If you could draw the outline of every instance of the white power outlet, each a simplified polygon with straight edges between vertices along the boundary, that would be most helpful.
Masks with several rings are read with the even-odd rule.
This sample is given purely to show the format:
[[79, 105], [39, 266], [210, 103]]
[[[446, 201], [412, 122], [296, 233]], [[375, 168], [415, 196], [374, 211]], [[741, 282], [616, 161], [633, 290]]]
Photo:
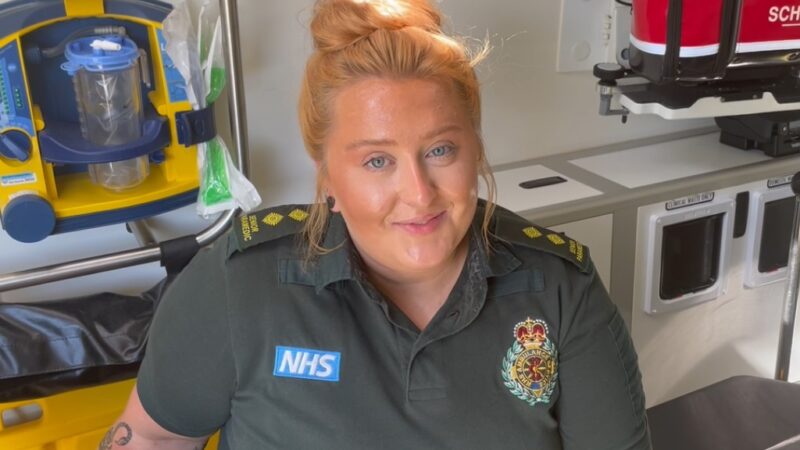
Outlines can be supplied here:
[[609, 61], [609, 50], [615, 46], [610, 42], [615, 39], [612, 21], [612, 0], [561, 0], [561, 11], [557, 58], [557, 72], [570, 72], [591, 70], [595, 63]]

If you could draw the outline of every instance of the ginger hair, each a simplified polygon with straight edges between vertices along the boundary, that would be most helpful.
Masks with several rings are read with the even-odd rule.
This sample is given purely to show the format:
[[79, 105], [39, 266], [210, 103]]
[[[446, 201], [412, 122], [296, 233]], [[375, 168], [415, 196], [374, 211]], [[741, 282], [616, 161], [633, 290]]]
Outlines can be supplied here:
[[299, 123], [306, 150], [319, 167], [316, 183], [316, 198], [310, 209], [303, 233], [309, 249], [309, 258], [330, 251], [322, 246], [322, 241], [329, 217], [329, 209], [323, 187], [326, 170], [323, 142], [331, 126], [334, 98], [341, 88], [368, 78], [415, 78], [439, 81], [452, 87], [468, 111], [475, 131], [479, 138], [479, 174], [487, 185], [488, 196], [482, 227], [483, 242], [489, 249], [489, 227], [494, 208], [495, 182], [486, 157], [481, 137], [481, 109], [479, 84], [474, 68], [488, 53], [489, 47], [486, 41], [475, 52], [462, 42], [445, 34], [442, 30], [442, 14], [427, 0], [317, 0], [310, 27], [314, 44], [314, 52], [307, 62], [299, 100]]

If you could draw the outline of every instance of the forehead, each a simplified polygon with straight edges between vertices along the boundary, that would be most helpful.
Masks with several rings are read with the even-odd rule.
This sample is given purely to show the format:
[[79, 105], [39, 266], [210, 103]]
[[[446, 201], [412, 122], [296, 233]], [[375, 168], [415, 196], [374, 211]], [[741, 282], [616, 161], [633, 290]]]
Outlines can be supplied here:
[[368, 78], [349, 85], [341, 89], [334, 98], [332, 112], [332, 132], [348, 134], [379, 134], [394, 131], [400, 132], [410, 127], [420, 131], [420, 127], [435, 127], [444, 122], [453, 122], [468, 128], [470, 119], [463, 101], [459, 97], [452, 86], [441, 81], [418, 79], [402, 79]]

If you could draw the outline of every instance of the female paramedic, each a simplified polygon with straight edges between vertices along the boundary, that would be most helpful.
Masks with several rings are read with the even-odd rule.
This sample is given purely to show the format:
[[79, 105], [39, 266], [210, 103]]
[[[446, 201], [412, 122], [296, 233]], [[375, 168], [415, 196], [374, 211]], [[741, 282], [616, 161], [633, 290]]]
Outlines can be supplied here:
[[572, 239], [537, 226], [477, 196], [479, 175], [493, 185], [480, 135], [481, 110], [478, 84], [473, 67], [478, 59], [441, 31], [441, 14], [426, 0], [318, 0], [311, 25], [315, 49], [307, 64], [299, 104], [300, 125], [307, 150], [317, 167], [317, 204], [287, 205], [240, 217], [230, 235], [198, 255], [170, 287], [152, 322], [147, 352], [127, 408], [100, 445], [102, 449], [200, 449], [209, 435], [221, 429], [220, 449], [434, 449], [650, 449], [638, 361], [624, 323], [600, 282], [586, 247]]

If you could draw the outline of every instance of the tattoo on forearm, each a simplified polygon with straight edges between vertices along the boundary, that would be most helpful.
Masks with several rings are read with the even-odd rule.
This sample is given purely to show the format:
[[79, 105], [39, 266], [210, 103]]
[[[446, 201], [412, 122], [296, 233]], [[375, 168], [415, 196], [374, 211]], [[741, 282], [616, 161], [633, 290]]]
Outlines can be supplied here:
[[124, 422], [120, 422], [111, 427], [99, 445], [99, 450], [109, 450], [112, 448], [112, 444], [116, 444], [118, 446], [125, 446], [132, 440], [132, 431], [130, 426]]

